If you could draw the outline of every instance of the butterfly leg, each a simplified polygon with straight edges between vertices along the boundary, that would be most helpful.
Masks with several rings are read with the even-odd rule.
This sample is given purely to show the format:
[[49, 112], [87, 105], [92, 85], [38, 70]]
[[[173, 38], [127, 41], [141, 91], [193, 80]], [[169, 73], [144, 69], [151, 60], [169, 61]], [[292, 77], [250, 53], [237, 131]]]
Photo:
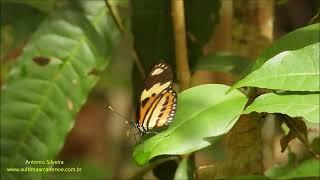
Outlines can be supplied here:
[[135, 144], [139, 143], [138, 142], [136, 136], [139, 135], [140, 135], [140, 141], [143, 141], [142, 137], [141, 139], [143, 133], [139, 131], [139, 132], [134, 133]]

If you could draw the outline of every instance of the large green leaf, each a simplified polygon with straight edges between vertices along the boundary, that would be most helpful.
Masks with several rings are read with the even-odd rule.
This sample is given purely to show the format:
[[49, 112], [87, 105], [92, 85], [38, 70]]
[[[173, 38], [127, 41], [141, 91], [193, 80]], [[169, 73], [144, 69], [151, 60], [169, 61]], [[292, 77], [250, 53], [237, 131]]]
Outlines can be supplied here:
[[8, 54], [14, 54], [10, 56], [16, 56], [16, 52], [20, 50], [24, 45], [42, 21], [47, 15], [32, 7], [21, 4], [11, 3], [0, 3], [1, 9], [1, 17], [0, 15], [1, 21], [0, 20], [1, 28], [1, 60], [11, 58]]
[[319, 42], [319, 38], [320, 38], [319, 34], [320, 28], [320, 23], [315, 23], [317, 24], [313, 24], [306, 27], [301, 28], [289, 33], [281, 38], [275, 41], [270, 48], [268, 48], [260, 55], [255, 64], [252, 68], [252, 72], [253, 71], [257, 69], [263, 65], [267, 60], [280, 53], [284, 51], [295, 50], [300, 49], [311, 44], [313, 44]]
[[2, 2], [8, 3], [6, 2], [21, 4], [27, 5], [35, 8], [46, 13], [47, 13], [53, 9], [55, 4], [56, 0], [2, 0]]
[[296, 91], [320, 91], [320, 75], [319, 71], [320, 67], [319, 61], [319, 47], [320, 43], [316, 43], [298, 50], [292, 51], [286, 51], [279, 54], [275, 56], [269, 60], [257, 70], [252, 72], [243, 79], [236, 83], [232, 88], [232, 89], [246, 86], [261, 87], [259, 88], [277, 89]]
[[320, 165], [320, 161], [318, 160], [312, 159], [303, 162], [297, 166], [295, 168], [294, 165], [289, 165], [277, 167], [274, 167], [270, 169], [265, 172], [265, 175], [273, 179], [284, 179], [303, 178], [310, 178], [315, 177], [319, 178], [320, 176], [320, 171], [319, 173]]
[[302, 117], [311, 122], [316, 123], [320, 123], [319, 119], [320, 109], [319, 103], [320, 95], [318, 94], [309, 94], [305, 93], [305, 94], [292, 93], [282, 94], [268, 93], [258, 97], [251, 105], [247, 107], [243, 113], [246, 114], [250, 113], [254, 111], [258, 112], [279, 113], [286, 114], [292, 117]]
[[145, 163], [152, 158], [158, 155], [167, 154], [183, 154], [195, 151], [210, 145], [210, 142], [204, 139], [208, 137], [218, 136], [229, 131], [242, 111], [247, 100], [244, 94], [237, 90], [232, 91], [228, 94], [225, 94], [229, 87], [225, 85], [215, 84], [208, 84], [195, 87], [182, 92], [178, 96], [177, 112], [175, 117], [168, 129], [158, 134], [138, 145], [133, 154], [135, 160], [141, 165]]
[[[90, 91], [98, 79], [96, 74], [105, 68], [110, 58], [111, 52], [119, 40], [119, 32], [103, 1], [82, 1], [66, 5], [57, 10], [46, 19], [34, 34], [20, 57], [16, 66], [12, 70], [1, 90], [1, 179], [39, 179], [41, 173], [28, 172], [22, 173], [6, 172], [6, 168], [34, 167], [34, 165], [25, 164], [26, 160], [50, 160], [54, 158], [63, 145], [66, 136], [73, 126], [76, 113], [85, 102]], [[46, 167], [50, 165], [41, 165], [38, 167]]]

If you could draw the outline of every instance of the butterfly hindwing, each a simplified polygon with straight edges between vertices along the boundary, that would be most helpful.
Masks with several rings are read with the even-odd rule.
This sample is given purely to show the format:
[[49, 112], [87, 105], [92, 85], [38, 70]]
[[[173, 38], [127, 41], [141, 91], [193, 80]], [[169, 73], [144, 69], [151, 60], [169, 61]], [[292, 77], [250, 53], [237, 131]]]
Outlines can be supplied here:
[[163, 62], [161, 62], [152, 67], [150, 72], [147, 76], [144, 82], [144, 88], [141, 94], [137, 115], [137, 122], [136, 120], [137, 128], [142, 132], [146, 132], [156, 127], [160, 127], [168, 124], [172, 120], [175, 113], [176, 103], [176, 94], [172, 88], [172, 77], [173, 79], [172, 71], [169, 65]]
[[163, 94], [157, 104], [154, 108], [152, 112], [150, 112], [150, 119], [148, 119], [147, 123], [146, 121], [143, 125], [149, 129], [147, 130], [152, 129], [157, 127], [161, 127], [170, 123], [172, 120], [175, 114], [176, 104], [176, 94], [173, 90], [169, 89], [165, 91], [164, 90]]

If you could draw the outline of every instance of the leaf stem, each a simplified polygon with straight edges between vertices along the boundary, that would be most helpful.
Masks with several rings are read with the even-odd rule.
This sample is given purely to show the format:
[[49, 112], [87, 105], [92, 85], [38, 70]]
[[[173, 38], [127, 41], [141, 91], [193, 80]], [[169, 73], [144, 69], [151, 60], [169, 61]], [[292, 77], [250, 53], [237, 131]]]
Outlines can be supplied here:
[[175, 47], [175, 51], [177, 70], [177, 79], [179, 80], [180, 84], [182, 90], [189, 88], [190, 84], [190, 72], [188, 62], [187, 44], [186, 37], [185, 17], [184, 12], [184, 0], [171, 0], [172, 16], [174, 32]]
[[175, 161], [179, 159], [179, 157], [177, 156], [169, 156], [171, 157], [164, 158], [154, 161], [146, 166], [145, 166], [133, 176], [130, 178], [131, 180], [142, 179], [145, 174], [160, 164], [161, 164], [168, 161], [175, 160]]
[[122, 23], [123, 21], [116, 8], [107, 0], [105, 0], [105, 3], [111, 15], [116, 23], [117, 26], [123, 36], [124, 37], [128, 39], [129, 43], [130, 53], [134, 60], [140, 73], [142, 77], [143, 78], [144, 78], [146, 74], [142, 64], [136, 51], [134, 47], [133, 40], [132, 36], [130, 34]]

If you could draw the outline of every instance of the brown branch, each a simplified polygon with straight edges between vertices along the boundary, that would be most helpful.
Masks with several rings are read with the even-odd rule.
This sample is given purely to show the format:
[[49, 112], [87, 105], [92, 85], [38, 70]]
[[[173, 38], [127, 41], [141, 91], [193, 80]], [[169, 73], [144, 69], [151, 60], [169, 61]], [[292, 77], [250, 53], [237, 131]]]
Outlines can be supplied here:
[[175, 48], [176, 63], [177, 69], [177, 79], [179, 80], [181, 89], [182, 90], [189, 88], [190, 84], [190, 72], [188, 62], [187, 46], [186, 35], [185, 19], [184, 12], [184, 1], [182, 0], [171, 0], [172, 16], [174, 32]]
[[128, 39], [129, 43], [130, 53], [133, 58], [142, 77], [143, 78], [144, 78], [146, 74], [142, 64], [138, 57], [138, 55], [134, 47], [132, 35], [131, 37], [130, 34], [126, 29], [122, 22], [121, 16], [119, 14], [116, 8], [112, 5], [110, 3], [108, 0], [105, 0], [105, 3], [109, 10], [111, 15], [116, 23], [117, 26], [123, 36]]

